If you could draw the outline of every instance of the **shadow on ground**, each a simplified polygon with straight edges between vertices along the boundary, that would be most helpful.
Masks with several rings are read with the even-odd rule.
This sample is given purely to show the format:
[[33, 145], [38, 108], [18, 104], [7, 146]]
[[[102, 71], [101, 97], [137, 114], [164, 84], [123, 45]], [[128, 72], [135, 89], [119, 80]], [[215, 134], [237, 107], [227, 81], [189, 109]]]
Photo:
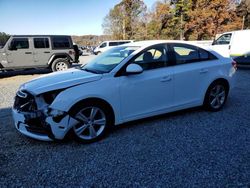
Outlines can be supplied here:
[[29, 69], [25, 70], [21, 70], [9, 71], [0, 72], [0, 78], [4, 78], [16, 76], [21, 75], [26, 75], [41, 74], [46, 74], [51, 72], [51, 70], [47, 69]]

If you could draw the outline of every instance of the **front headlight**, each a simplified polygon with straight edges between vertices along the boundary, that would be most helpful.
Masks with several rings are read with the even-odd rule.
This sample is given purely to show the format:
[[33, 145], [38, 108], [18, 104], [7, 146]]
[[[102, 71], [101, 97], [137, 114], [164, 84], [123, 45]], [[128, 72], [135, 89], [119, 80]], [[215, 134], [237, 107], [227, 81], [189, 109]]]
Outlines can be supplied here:
[[42, 96], [44, 100], [47, 104], [51, 104], [54, 100], [56, 97], [62, 90], [57, 90], [53, 91], [50, 91], [42, 94]]

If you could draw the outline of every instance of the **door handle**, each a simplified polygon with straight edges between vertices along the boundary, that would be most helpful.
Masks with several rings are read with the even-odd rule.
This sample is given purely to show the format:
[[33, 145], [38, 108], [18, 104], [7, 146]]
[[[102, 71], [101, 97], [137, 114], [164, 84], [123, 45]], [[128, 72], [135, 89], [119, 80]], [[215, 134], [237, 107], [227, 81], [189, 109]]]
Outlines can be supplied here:
[[49, 51], [45, 51], [44, 53], [51, 53]]
[[208, 71], [208, 69], [201, 69], [200, 72], [201, 74], [209, 72]]
[[32, 52], [25, 52], [25, 54], [32, 54]]
[[171, 81], [172, 80], [171, 76], [164, 76], [163, 79], [162, 77], [160, 81], [163, 82]]

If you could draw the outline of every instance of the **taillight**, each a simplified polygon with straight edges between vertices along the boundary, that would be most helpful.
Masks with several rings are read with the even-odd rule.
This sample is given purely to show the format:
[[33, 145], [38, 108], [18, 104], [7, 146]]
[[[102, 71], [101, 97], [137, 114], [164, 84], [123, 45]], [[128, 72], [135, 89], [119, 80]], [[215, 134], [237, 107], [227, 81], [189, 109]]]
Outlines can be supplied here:
[[232, 63], [232, 65], [236, 71], [237, 69], [237, 62], [233, 60]]

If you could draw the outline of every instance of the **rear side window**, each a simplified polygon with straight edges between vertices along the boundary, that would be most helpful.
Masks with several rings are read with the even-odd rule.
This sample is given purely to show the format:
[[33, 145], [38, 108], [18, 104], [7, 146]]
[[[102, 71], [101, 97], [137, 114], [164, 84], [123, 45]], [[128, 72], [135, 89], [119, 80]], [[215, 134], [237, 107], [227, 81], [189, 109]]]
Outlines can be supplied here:
[[48, 38], [34, 38], [34, 47], [37, 48], [49, 48], [49, 43]]
[[176, 64], [183, 64], [197, 62], [205, 61], [210, 60], [217, 59], [214, 55], [207, 51], [198, 47], [190, 45], [182, 44], [174, 44], [173, 47], [174, 52], [176, 60]]
[[22, 49], [28, 49], [29, 47], [29, 45], [28, 38], [14, 38], [11, 43], [11, 47], [9, 47], [13, 50]]
[[118, 43], [120, 44], [118, 45], [127, 44], [125, 43], [130, 43], [130, 41], [123, 41]]
[[119, 42], [109, 42], [109, 46], [115, 46], [119, 45]]
[[54, 48], [62, 49], [71, 48], [71, 41], [69, 37], [65, 37], [60, 36], [56, 37], [52, 37], [52, 41], [53, 47]]

